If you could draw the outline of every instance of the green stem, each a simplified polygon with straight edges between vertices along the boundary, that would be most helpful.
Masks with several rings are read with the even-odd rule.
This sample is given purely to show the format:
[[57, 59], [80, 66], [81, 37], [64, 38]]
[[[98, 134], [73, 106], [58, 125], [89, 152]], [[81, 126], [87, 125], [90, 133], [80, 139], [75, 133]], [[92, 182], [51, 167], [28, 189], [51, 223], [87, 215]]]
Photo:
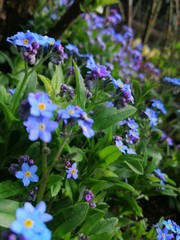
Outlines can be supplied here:
[[24, 77], [22, 81], [22, 83], [20, 87], [19, 91], [14, 100], [12, 108], [12, 112], [13, 114], [15, 113], [20, 100], [22, 96], [23, 92], [25, 89], [27, 82], [28, 79], [31, 74], [45, 61], [50, 57], [51, 53], [50, 53], [45, 56], [47, 57], [42, 58], [37, 64], [37, 65], [32, 68], [32, 69], [28, 71], [28, 67], [26, 61], [25, 64], [25, 73]]
[[38, 202], [42, 201], [43, 199], [44, 194], [47, 182], [48, 177], [47, 164], [47, 153], [46, 149], [47, 147], [47, 143], [43, 142], [42, 143], [42, 176], [41, 183], [38, 194], [37, 201]]

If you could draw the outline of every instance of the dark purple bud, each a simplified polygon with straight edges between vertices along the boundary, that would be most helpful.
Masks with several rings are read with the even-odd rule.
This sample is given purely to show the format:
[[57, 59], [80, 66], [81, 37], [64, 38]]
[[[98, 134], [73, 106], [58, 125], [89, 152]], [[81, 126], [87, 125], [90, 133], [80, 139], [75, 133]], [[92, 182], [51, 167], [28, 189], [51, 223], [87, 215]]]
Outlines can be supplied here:
[[20, 170], [20, 168], [19, 164], [12, 163], [8, 169], [11, 174], [14, 175], [15, 175], [16, 172]]
[[34, 160], [33, 159], [29, 159], [29, 161], [28, 161], [30, 165], [33, 165], [34, 164]]
[[92, 201], [93, 202], [89, 202], [89, 207], [93, 207], [92, 208], [96, 207], [96, 203]]
[[92, 195], [90, 194], [88, 194], [84, 196], [84, 201], [88, 202], [92, 199]]
[[34, 49], [38, 49], [39, 47], [39, 43], [35, 42], [33, 44], [32, 42], [32, 46]]

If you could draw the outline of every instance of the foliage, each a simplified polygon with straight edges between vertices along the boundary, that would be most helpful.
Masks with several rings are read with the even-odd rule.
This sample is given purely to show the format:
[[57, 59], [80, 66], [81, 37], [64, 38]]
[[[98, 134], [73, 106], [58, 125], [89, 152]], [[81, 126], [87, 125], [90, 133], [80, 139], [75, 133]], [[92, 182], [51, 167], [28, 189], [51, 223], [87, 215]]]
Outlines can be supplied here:
[[[92, 240], [109, 239], [156, 239], [157, 234], [172, 234], [165, 230], [158, 229], [157, 233], [145, 215], [145, 210], [141, 204], [142, 200], [148, 201], [153, 196], [167, 197], [177, 205], [178, 212], [180, 209], [178, 201], [179, 195], [178, 176], [179, 164], [179, 110], [178, 97], [180, 81], [178, 73], [167, 57], [167, 53], [156, 55], [157, 51], [153, 50], [146, 51], [142, 43], [133, 37], [133, 30], [121, 24], [121, 16], [116, 9], [110, 8], [108, 13], [101, 15], [92, 12], [88, 13], [84, 12], [68, 30], [63, 35], [61, 41], [39, 34], [46, 33], [48, 29], [66, 10], [66, 0], [56, 7], [57, 18], [51, 16], [53, 8], [38, 9], [31, 23], [31, 31], [20, 32], [6, 40], [14, 45], [8, 55], [0, 51], [0, 62], [9, 64], [10, 72], [0, 74], [0, 114], [1, 118], [0, 129], [0, 147], [1, 157], [0, 170], [1, 174], [0, 191], [0, 228], [3, 232], [2, 239], [9, 239], [10, 235], [14, 235], [20, 239], [69, 239], [88, 239]], [[94, 8], [116, 1], [96, 1]], [[176, 42], [175, 49], [179, 52], [179, 44]], [[122, 32], [115, 31], [119, 25]], [[179, 231], [177, 226], [174, 231]], [[168, 63], [168, 69], [164, 66]]]

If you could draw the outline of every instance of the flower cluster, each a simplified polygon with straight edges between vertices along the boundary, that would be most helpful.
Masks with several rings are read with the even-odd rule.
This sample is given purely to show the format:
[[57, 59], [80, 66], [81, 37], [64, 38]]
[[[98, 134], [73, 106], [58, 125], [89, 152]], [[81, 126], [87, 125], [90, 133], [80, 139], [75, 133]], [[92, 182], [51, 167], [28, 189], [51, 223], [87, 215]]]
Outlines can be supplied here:
[[29, 139], [32, 141], [36, 141], [39, 137], [42, 141], [47, 142], [47, 143], [51, 141], [51, 133], [58, 127], [58, 123], [50, 119], [53, 117], [53, 111], [57, 109], [58, 106], [52, 103], [49, 97], [46, 93], [38, 92], [36, 93], [29, 93], [28, 98], [28, 103], [30, 106], [30, 115], [24, 123], [26, 127], [26, 129], [29, 134]]
[[26, 240], [32, 240], [30, 239], [37, 240], [41, 239], [46, 240], [50, 240], [51, 238], [51, 233], [44, 223], [49, 221], [52, 220], [52, 216], [50, 214], [46, 213], [45, 214], [46, 209], [46, 205], [44, 201], [40, 202], [36, 205], [38, 206], [34, 207], [28, 202], [26, 202], [22, 208], [18, 208], [16, 211], [16, 220], [11, 224], [10, 228], [14, 233], [22, 235]]
[[26, 155], [22, 156], [20, 156], [18, 160], [18, 164], [14, 163], [11, 164], [9, 168], [10, 173], [14, 175], [17, 178], [22, 180], [24, 186], [29, 186], [30, 182], [37, 182], [39, 181], [39, 177], [35, 174], [38, 169], [39, 168], [35, 165], [34, 164], [34, 160], [30, 159], [30, 157]]
[[65, 84], [61, 84], [60, 91], [60, 96], [62, 97], [66, 97], [68, 102], [68, 100], [71, 101], [72, 101], [74, 97], [74, 89], [73, 88], [68, 86]]
[[12, 36], [7, 38], [7, 41], [11, 43], [16, 46], [17, 46], [18, 50], [22, 53], [24, 60], [31, 65], [34, 65], [41, 56], [46, 55], [50, 52], [50, 59], [53, 63], [58, 64], [63, 62], [64, 58], [64, 49], [60, 43], [60, 41], [55, 41], [55, 39], [47, 36], [43, 36], [39, 34], [35, 33], [32, 32], [28, 30], [27, 32], [19, 32], [16, 34]]
[[93, 201], [91, 201], [94, 196], [93, 192], [90, 190], [87, 189], [85, 190], [83, 195], [85, 195], [83, 197], [85, 202], [88, 202], [90, 207], [96, 207], [96, 203]]
[[83, 132], [83, 135], [87, 137], [88, 138], [92, 138], [90, 137], [94, 136], [94, 132], [92, 129], [92, 125], [94, 121], [90, 118], [89, 119], [86, 112], [85, 112], [78, 106], [69, 105], [66, 109], [62, 109], [58, 111], [58, 120], [63, 120], [64, 124], [68, 124], [69, 123], [74, 124], [76, 121], [81, 128]]
[[[135, 150], [132, 148], [127, 148], [129, 147], [125, 145], [122, 140], [122, 137], [121, 137], [117, 135], [114, 137], [116, 147], [120, 150], [119, 151], [125, 154], [127, 153], [128, 154], [136, 154]], [[132, 131], [131, 129], [130, 131]]]
[[165, 220], [162, 221], [162, 224], [164, 228], [158, 226], [161, 224], [157, 224], [157, 226], [156, 230], [158, 235], [157, 236], [157, 240], [167, 240], [174, 239], [179, 240], [180, 238], [180, 227], [175, 221], [168, 219], [167, 221]]

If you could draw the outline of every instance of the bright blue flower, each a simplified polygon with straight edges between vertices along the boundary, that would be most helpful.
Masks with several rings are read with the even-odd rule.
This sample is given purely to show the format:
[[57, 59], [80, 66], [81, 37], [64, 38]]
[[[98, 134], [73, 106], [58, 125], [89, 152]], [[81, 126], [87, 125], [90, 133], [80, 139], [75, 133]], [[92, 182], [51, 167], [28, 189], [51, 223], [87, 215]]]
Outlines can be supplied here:
[[44, 201], [42, 201], [40, 202], [35, 206], [37, 207], [32, 206], [32, 204], [28, 202], [27, 201], [24, 205], [24, 209], [31, 212], [35, 212], [39, 214], [39, 218], [43, 221], [41, 222], [47, 222], [51, 221], [53, 217], [51, 217], [53, 216], [47, 213], [45, 213], [46, 209], [46, 205]]
[[29, 139], [32, 141], [34, 141], [38, 139], [39, 138], [43, 141], [48, 143], [49, 142], [51, 141], [52, 135], [51, 137], [51, 132], [52, 132], [58, 127], [58, 123], [54, 121], [51, 121], [47, 118], [37, 118], [33, 116], [29, 116], [27, 120], [23, 123], [26, 127], [26, 129], [29, 134]]
[[44, 223], [41, 217], [42, 215], [39, 211], [39, 210], [35, 208], [29, 203], [25, 203], [23, 208], [21, 208], [17, 209], [16, 214], [16, 220], [11, 224], [10, 229], [14, 232], [18, 234], [20, 234], [28, 240], [39, 240], [41, 239], [46, 240], [50, 240], [51, 238], [51, 233]]
[[37, 171], [38, 167], [35, 165], [29, 166], [28, 163], [23, 163], [21, 167], [21, 171], [17, 171], [15, 174], [15, 175], [18, 179], [22, 179], [23, 184], [24, 186], [28, 186], [30, 183], [31, 182], [37, 182], [39, 181], [39, 177], [34, 173]]
[[128, 119], [127, 124], [129, 128], [134, 129], [134, 130], [138, 128], [138, 125], [134, 119]]
[[72, 167], [68, 168], [68, 170], [66, 170], [67, 176], [67, 178], [70, 178], [77, 179], [78, 177], [77, 163], [73, 163]]
[[128, 150], [126, 149], [128, 149], [126, 145], [125, 146], [121, 140], [117, 140], [119, 141], [115, 141], [115, 145], [118, 147], [119, 151], [120, 151], [125, 154], [127, 152], [124, 152]]
[[95, 134], [93, 129], [91, 129], [91, 127], [88, 123], [88, 122], [83, 121], [85, 120], [78, 120], [78, 124], [82, 129], [83, 131], [83, 135], [87, 137], [87, 138], [91, 138]]
[[139, 134], [136, 129], [134, 130], [130, 129], [132, 130], [129, 130], [128, 134], [126, 134], [126, 141], [131, 144], [132, 144], [138, 141], [139, 139]]
[[166, 82], [168, 82], [174, 85], [180, 86], [180, 79], [175, 78], [165, 77], [163, 80]]
[[7, 41], [13, 44], [18, 46], [29, 47], [33, 44], [32, 43], [36, 41], [34, 33], [33, 33], [29, 31], [25, 32], [27, 33], [22, 32], [18, 32], [18, 33], [11, 37], [9, 37], [8, 36]]
[[159, 100], [155, 99], [152, 100], [152, 105], [155, 109], [156, 108], [162, 112], [162, 113], [167, 114], [167, 112], [165, 108], [163, 103]]
[[174, 225], [173, 224], [173, 223], [169, 218], [168, 221], [165, 221], [165, 220], [162, 222], [167, 230], [169, 230], [175, 233], [176, 233], [176, 230]]
[[80, 118], [82, 110], [79, 108], [75, 106], [71, 105], [69, 105], [66, 109], [62, 109], [58, 111], [58, 118], [64, 120], [65, 122], [66, 123], [67, 123], [67, 119], [74, 118]]
[[152, 127], [156, 126], [158, 121], [157, 114], [155, 111], [150, 108], [147, 107], [145, 111], [144, 112], [148, 117], [150, 121], [150, 126]]
[[45, 117], [50, 118], [53, 116], [53, 112], [58, 106], [52, 103], [49, 97], [46, 93], [38, 93], [32, 94], [34, 93], [29, 93], [28, 98], [29, 103], [31, 107], [30, 108], [30, 114], [34, 116], [41, 116]]
[[157, 239], [158, 240], [170, 240], [175, 237], [174, 236], [171, 232], [169, 235], [168, 230], [169, 229], [163, 228], [165, 229], [157, 228], [156, 230], [158, 234]]

